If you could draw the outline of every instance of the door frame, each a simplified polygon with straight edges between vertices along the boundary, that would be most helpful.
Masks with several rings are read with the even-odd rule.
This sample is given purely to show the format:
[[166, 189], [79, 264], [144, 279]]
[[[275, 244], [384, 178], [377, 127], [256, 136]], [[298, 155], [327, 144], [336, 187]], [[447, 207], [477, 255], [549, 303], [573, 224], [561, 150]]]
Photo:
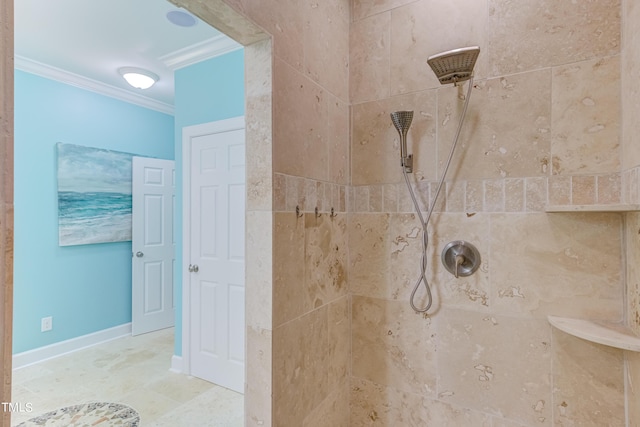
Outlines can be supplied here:
[[190, 219], [191, 197], [191, 142], [194, 137], [215, 133], [222, 133], [236, 130], [245, 129], [245, 115], [197, 125], [187, 126], [182, 129], [182, 247], [181, 273], [182, 279], [182, 311], [181, 315], [182, 323], [182, 372], [190, 375], [191, 371], [190, 361], [191, 335], [190, 306], [191, 284], [190, 279], [191, 275], [188, 270], [189, 261], [191, 257], [190, 238], [191, 226]]

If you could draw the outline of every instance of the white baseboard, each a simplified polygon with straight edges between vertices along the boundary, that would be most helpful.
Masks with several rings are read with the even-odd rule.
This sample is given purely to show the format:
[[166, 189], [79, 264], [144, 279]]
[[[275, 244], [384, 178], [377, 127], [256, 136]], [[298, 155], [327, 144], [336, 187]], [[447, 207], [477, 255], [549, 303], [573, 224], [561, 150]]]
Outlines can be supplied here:
[[21, 368], [66, 354], [71, 353], [89, 347], [115, 339], [131, 335], [131, 323], [128, 323], [114, 327], [53, 344], [13, 355], [13, 370]]
[[181, 356], [173, 355], [171, 360], [171, 364], [170, 371], [176, 373], [182, 373], [183, 371], [182, 357]]

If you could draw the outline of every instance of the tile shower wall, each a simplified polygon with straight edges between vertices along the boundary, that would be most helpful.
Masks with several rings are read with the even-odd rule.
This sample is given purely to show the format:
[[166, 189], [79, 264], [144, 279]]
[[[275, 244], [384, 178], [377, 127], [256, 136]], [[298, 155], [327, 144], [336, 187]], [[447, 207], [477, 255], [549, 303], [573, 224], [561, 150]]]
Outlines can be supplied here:
[[[248, 408], [247, 425], [261, 425], [319, 427], [327, 425], [347, 427], [349, 422], [349, 400], [350, 324], [348, 286], [346, 191], [349, 178], [349, 97], [348, 92], [349, 0], [311, 1], [240, 1], [237, 6], [273, 36], [273, 149], [264, 156], [273, 158], [272, 223], [263, 222], [264, 232], [272, 232], [272, 248], [262, 248], [262, 252], [272, 251], [272, 292], [261, 301], [253, 297], [253, 306], [265, 314], [261, 319], [270, 319], [272, 324], [260, 324], [261, 330], [271, 330], [271, 378], [261, 378], [271, 385], [272, 407], [271, 422], [253, 417], [253, 410]], [[250, 233], [257, 236], [262, 230], [256, 229]], [[269, 396], [255, 392], [255, 398]], [[256, 341], [270, 338], [253, 337]], [[270, 301], [272, 306], [261, 307]]]
[[[638, 203], [640, 199], [638, 192], [638, 172], [640, 168], [640, 145], [637, 138], [640, 124], [637, 119], [640, 113], [638, 99], [640, 92], [637, 77], [640, 70], [640, 5], [632, 0], [623, 0], [622, 61], [622, 113], [623, 117], [622, 136], [622, 167], [625, 184], [625, 195], [629, 202]], [[640, 213], [628, 213], [626, 217], [625, 225], [626, 247], [626, 320], [631, 329], [640, 334], [640, 246]], [[640, 353], [626, 352], [627, 374], [626, 378], [628, 417], [629, 426], [640, 426]]]
[[[352, 349], [351, 426], [384, 426], [453, 425], [478, 426], [625, 425], [625, 356], [633, 374], [638, 375], [638, 360], [618, 350], [580, 340], [549, 327], [547, 314], [617, 321], [624, 317], [623, 215], [603, 213], [546, 214], [546, 204], [609, 204], [627, 201], [633, 189], [626, 176], [639, 162], [625, 168], [621, 143], [621, 1], [559, 2], [548, 0], [503, 0], [442, 2], [397, 0], [377, 1], [353, 0], [350, 48], [350, 94], [352, 105], [352, 180], [348, 200], [349, 279], [352, 302]], [[463, 107], [466, 88], [440, 87], [425, 59], [437, 52], [470, 45], [481, 47], [469, 110], [456, 155], [430, 225], [429, 276], [433, 280], [435, 304], [429, 316], [416, 315], [408, 305], [409, 294], [419, 272], [420, 243], [419, 226], [401, 175], [397, 134], [388, 113], [401, 109], [416, 110], [408, 144], [416, 163], [412, 180], [424, 210], [432, 199]], [[447, 241], [465, 239], [477, 246], [483, 256], [480, 270], [470, 277], [455, 279], [440, 264], [440, 251]]]

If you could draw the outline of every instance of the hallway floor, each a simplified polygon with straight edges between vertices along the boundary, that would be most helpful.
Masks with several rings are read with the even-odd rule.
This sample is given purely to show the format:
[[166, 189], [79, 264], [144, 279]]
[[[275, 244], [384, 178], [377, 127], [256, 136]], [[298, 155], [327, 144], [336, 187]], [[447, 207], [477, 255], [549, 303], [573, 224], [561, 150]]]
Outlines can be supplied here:
[[38, 415], [63, 407], [94, 401], [105, 401], [125, 404], [137, 410], [140, 415], [142, 427], [184, 427], [221, 426], [228, 427], [243, 426], [243, 395], [200, 379], [169, 371], [171, 356], [173, 352], [173, 328], [133, 337], [125, 337], [27, 367], [14, 370], [12, 402], [32, 405], [32, 412], [12, 413], [12, 426]]

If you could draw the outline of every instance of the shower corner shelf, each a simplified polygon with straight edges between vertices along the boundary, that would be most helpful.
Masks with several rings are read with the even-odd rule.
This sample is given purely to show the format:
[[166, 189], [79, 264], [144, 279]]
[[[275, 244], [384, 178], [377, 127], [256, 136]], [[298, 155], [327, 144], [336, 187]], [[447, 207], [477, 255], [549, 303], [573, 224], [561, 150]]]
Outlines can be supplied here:
[[545, 210], [547, 213], [560, 212], [625, 212], [640, 211], [640, 204], [589, 204], [585, 205], [548, 205]]
[[629, 351], [640, 352], [640, 336], [636, 335], [632, 330], [620, 323], [597, 321], [583, 319], [567, 318], [549, 315], [548, 320], [550, 324], [560, 330], [569, 334], [585, 340]]

